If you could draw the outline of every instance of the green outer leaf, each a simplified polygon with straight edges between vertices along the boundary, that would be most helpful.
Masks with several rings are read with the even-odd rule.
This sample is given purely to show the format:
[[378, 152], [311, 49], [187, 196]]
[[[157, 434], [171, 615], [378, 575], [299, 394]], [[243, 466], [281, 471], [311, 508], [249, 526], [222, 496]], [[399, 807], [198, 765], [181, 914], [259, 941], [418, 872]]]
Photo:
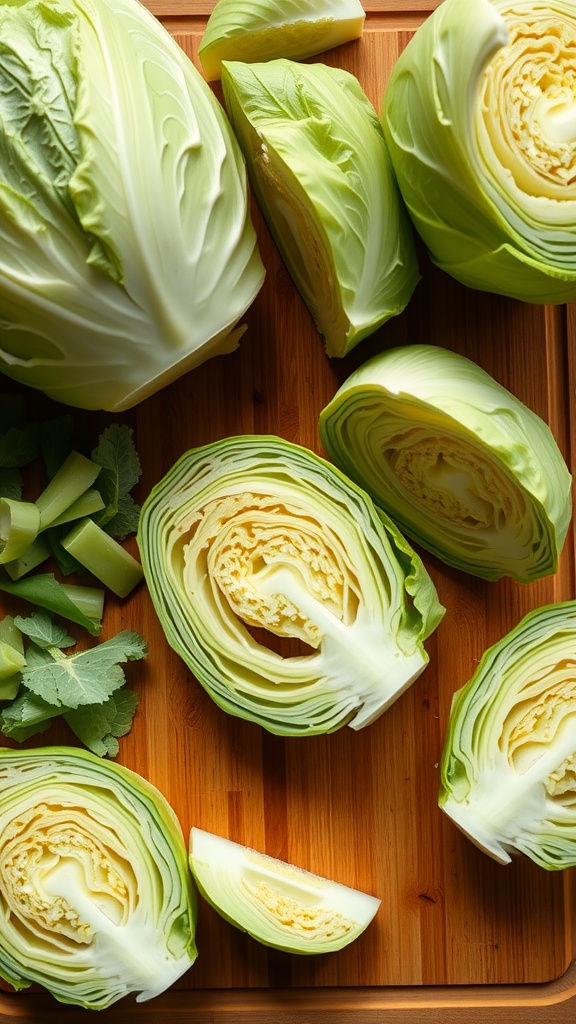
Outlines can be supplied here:
[[[576, 647], [576, 601], [567, 601], [535, 609], [498, 642], [485, 651], [472, 678], [454, 695], [442, 754], [439, 805], [471, 839], [489, 855], [506, 864], [515, 850], [523, 853], [545, 869], [560, 870], [576, 865], [576, 820], [574, 783], [570, 781], [570, 766], [576, 762], [576, 745], [572, 724], [576, 706], [574, 678], [574, 651]], [[519, 718], [532, 719], [532, 730], [526, 729], [523, 747], [511, 754], [509, 737], [511, 725]], [[552, 772], [564, 766], [568, 788], [556, 800], [545, 786]], [[550, 688], [556, 680], [556, 691]]]
[[[414, 345], [382, 351], [351, 374], [320, 414], [319, 431], [324, 448], [340, 469], [362, 486], [414, 541], [454, 567], [493, 581], [505, 574], [525, 583], [555, 572], [572, 515], [571, 476], [548, 424], [474, 363], [460, 354], [432, 345]], [[392, 466], [390, 453], [410, 449], [417, 443], [431, 452], [424, 471], [415, 469], [412, 489], [407, 488]], [[489, 498], [493, 508], [493, 522], [482, 528], [478, 504], [484, 517]], [[506, 508], [514, 494], [518, 515]], [[450, 460], [457, 444], [459, 463]], [[426, 498], [416, 497], [415, 483]], [[469, 510], [464, 521], [460, 503]]]
[[356, 78], [347, 71], [321, 64], [303, 64], [283, 59], [250, 65], [235, 61], [224, 62], [222, 80], [225, 104], [244, 153], [254, 191], [283, 258], [324, 339], [328, 355], [340, 357], [406, 307], [419, 278], [411, 229], [397, 187], [378, 117]]
[[[36, 749], [0, 751], [0, 835], [8, 842], [11, 821], [24, 821], [30, 808], [38, 807], [38, 821], [53, 834], [51, 869], [42, 878], [47, 890], [52, 878], [73, 907], [84, 865], [77, 859], [77, 871], [69, 871], [71, 846], [53, 831], [60, 823], [59, 808], [67, 807], [66, 828], [78, 832], [82, 846], [93, 839], [111, 852], [108, 869], [115, 864], [134, 896], [126, 905], [126, 918], [118, 928], [87, 894], [79, 916], [91, 920], [99, 942], [40, 942], [25, 918], [13, 925], [13, 915], [5, 912], [6, 887], [0, 895], [4, 908], [0, 920], [0, 974], [21, 988], [33, 982], [45, 986], [58, 1001], [101, 1010], [134, 991], [139, 1001], [159, 995], [189, 968], [195, 959], [196, 898], [192, 884], [182, 830], [174, 812], [162, 794], [144, 778], [117, 763], [104, 760], [85, 750], [55, 746]], [[12, 841], [27, 853], [26, 829], [21, 823]], [[0, 861], [8, 855], [0, 841]]]
[[5, 328], [0, 331], [0, 368], [8, 375], [65, 403], [92, 409], [127, 408], [209, 357], [234, 349], [242, 330], [238, 323], [262, 285], [264, 273], [250, 216], [245, 169], [241, 153], [220, 104], [183, 50], [144, 5], [130, 0], [30, 0], [0, 7], [1, 66], [8, 82], [0, 89], [4, 152], [0, 180], [0, 297]]
[[[355, 729], [370, 723], [419, 675], [428, 661], [423, 642], [436, 627], [444, 612], [420, 559], [387, 517], [378, 513], [368, 496], [327, 462], [306, 449], [272, 436], [239, 436], [186, 452], [153, 489], [143, 504], [138, 540], [148, 589], [168, 640], [212, 697], [226, 711], [261, 724], [270, 731], [289, 736], [330, 732], [348, 723]], [[246, 512], [247, 523], [254, 523], [257, 546], [252, 565], [247, 554], [246, 592], [273, 615], [275, 587], [302, 615], [265, 626], [282, 635], [300, 636], [298, 622], [312, 623], [317, 649], [309, 655], [288, 658], [254, 641], [243, 621], [215, 578], [211, 558], [218, 559], [214, 540], [227, 535], [208, 514], [212, 502], [231, 496], [250, 510], [252, 494], [271, 501], [264, 519], [272, 537], [281, 539], [287, 555], [270, 556], [270, 574], [257, 575], [261, 524], [257, 513]], [[325, 566], [332, 556], [343, 574], [344, 606], [334, 611], [338, 591]], [[206, 508], [206, 530], [215, 529], [215, 539], [196, 539], [195, 526], [203, 520]], [[319, 565], [317, 591], [305, 582], [310, 565]], [[243, 513], [231, 512], [227, 522], [242, 531]], [[305, 555], [290, 554], [301, 542]], [[318, 538], [320, 555], [312, 555]], [[264, 610], [255, 621], [263, 625]]]
[[217, 0], [209, 18], [197, 52], [208, 81], [220, 79], [222, 60], [267, 61], [277, 58], [300, 60], [361, 36], [366, 14], [358, 0], [263, 0]]
[[91, 459], [103, 467], [96, 484], [106, 505], [103, 512], [93, 517], [95, 522], [116, 538], [123, 539], [130, 533], [137, 531], [139, 512], [139, 507], [130, 495], [130, 491], [136, 486], [141, 475], [141, 463], [133, 441], [133, 430], [125, 424], [110, 424], [100, 435], [97, 447], [92, 451]]
[[138, 695], [126, 686], [114, 692], [103, 704], [71, 709], [62, 716], [81, 742], [95, 754], [101, 757], [116, 757], [119, 752], [118, 738], [127, 734], [131, 729], [134, 715], [138, 705]]
[[98, 635], [101, 629], [101, 620], [96, 620], [85, 615], [79, 606], [69, 596], [74, 590], [72, 585], [65, 587], [59, 583], [53, 574], [34, 574], [36, 575], [11, 582], [0, 580], [0, 590], [46, 609], [84, 627], [91, 635]]
[[[489, 61], [507, 42], [506, 11], [514, 5], [505, 0], [445, 0], [416, 32], [392, 69], [382, 108], [382, 124], [399, 186], [416, 228], [428, 248], [433, 261], [464, 284], [530, 302], [563, 303], [576, 299], [576, 272], [574, 224], [574, 202], [540, 202], [540, 207], [510, 184], [511, 179], [475, 128], [479, 90]], [[560, 0], [551, 0], [546, 8], [574, 22], [573, 5]]]

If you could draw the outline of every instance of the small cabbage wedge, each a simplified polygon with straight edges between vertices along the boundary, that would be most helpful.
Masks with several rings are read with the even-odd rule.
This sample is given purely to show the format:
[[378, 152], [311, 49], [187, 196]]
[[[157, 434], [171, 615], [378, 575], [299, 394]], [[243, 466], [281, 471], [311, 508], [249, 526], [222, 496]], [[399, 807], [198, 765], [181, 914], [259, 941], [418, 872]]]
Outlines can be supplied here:
[[283, 259], [324, 340], [327, 355], [341, 357], [406, 306], [419, 279], [412, 230], [397, 187], [378, 117], [356, 78], [345, 70], [320, 64], [302, 64], [281, 58], [257, 65], [225, 60], [221, 76], [226, 107], [244, 154], [253, 189]]
[[190, 866], [200, 893], [223, 918], [261, 943], [294, 954], [318, 954], [336, 951], [353, 942], [368, 926], [378, 911], [381, 901], [377, 898], [246, 847], [225, 838], [194, 827], [190, 835]]
[[381, 352], [351, 374], [320, 414], [319, 431], [324, 448], [339, 468], [367, 490], [408, 536], [446, 563], [489, 581], [506, 575], [524, 584], [555, 572], [572, 514], [571, 475], [548, 424], [473, 362], [460, 354], [433, 345], [413, 345]]
[[209, 19], [199, 47], [198, 55], [206, 78], [210, 81], [220, 79], [223, 59], [249, 62], [283, 58], [301, 60], [362, 36], [365, 18], [365, 12], [359, 0], [217, 0]]
[[509, 863], [514, 852], [523, 853], [548, 871], [576, 866], [576, 738], [574, 728], [576, 709], [576, 688], [573, 653], [576, 647], [576, 602], [572, 601], [536, 609], [484, 654], [471, 680], [454, 695], [441, 765], [440, 807], [479, 848], [501, 863]]
[[84, 750], [67, 747], [47, 747], [36, 749], [0, 750], [0, 975], [18, 990], [37, 982], [59, 1001], [99, 1010], [135, 991], [139, 1002], [155, 997], [177, 980], [195, 961], [196, 894], [189, 870], [185, 841], [174, 813], [160, 792], [139, 775], [114, 762], [108, 762]]
[[[440, 621], [444, 611], [424, 566], [391, 522], [379, 515], [369, 497], [324, 460], [304, 448], [272, 436], [238, 436], [186, 452], [150, 492], [142, 507], [138, 540], [146, 582], [166, 637], [213, 699], [224, 710], [282, 735], [311, 735], [333, 731], [346, 724], [357, 730], [375, 720], [423, 670], [429, 660], [422, 643]], [[283, 645], [285, 656], [272, 648]]]
[[417, 31], [392, 70], [382, 106], [382, 122], [399, 185], [416, 228], [428, 248], [434, 262], [465, 285], [530, 302], [561, 303], [576, 299], [576, 183], [573, 40], [576, 33], [576, 3], [572, 0], [522, 0], [445, 0]]
[[245, 164], [222, 107], [188, 57], [147, 9], [135, 0], [25, 0], [0, 5], [0, 268], [0, 371], [69, 405], [93, 409], [121, 410], [132, 406], [208, 358], [235, 348], [243, 327], [236, 326], [260, 288], [264, 274], [249, 213]]

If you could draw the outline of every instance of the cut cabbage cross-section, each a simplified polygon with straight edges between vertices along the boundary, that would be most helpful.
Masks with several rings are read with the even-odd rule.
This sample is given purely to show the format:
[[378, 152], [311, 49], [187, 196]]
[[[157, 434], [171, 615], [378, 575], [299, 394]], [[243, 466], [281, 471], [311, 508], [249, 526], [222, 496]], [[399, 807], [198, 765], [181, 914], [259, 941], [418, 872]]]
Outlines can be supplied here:
[[[433, 585], [422, 563], [392, 523], [379, 514], [369, 497], [327, 462], [306, 449], [275, 437], [240, 435], [185, 453], [147, 497], [142, 509], [138, 538], [147, 585], [168, 640], [212, 697], [226, 711], [257, 722], [273, 732], [295, 735], [330, 732], [347, 723], [356, 729], [371, 723], [422, 671], [429, 660], [422, 644], [444, 614]], [[306, 644], [304, 651], [283, 653], [267, 642], [275, 637]]]
[[193, 827], [190, 836], [190, 866], [200, 893], [222, 917], [263, 944], [292, 953], [315, 954], [336, 951], [351, 943], [364, 931], [376, 915], [381, 901], [375, 897], [323, 877], [198, 828]]
[[195, 931], [196, 899], [181, 828], [172, 809], [158, 790], [136, 773], [83, 750], [65, 747], [47, 747], [39, 749], [0, 750], [0, 975], [18, 990], [37, 982], [59, 1001], [99, 1010], [136, 991], [138, 1002], [157, 996], [183, 975], [196, 959]]
[[576, 299], [576, 75], [573, 50], [576, 27], [576, 4], [571, 0], [445, 0], [417, 30], [393, 68], [385, 93], [382, 121], [397, 179], [415, 226], [437, 264], [467, 286], [496, 292], [529, 302], [560, 303]]
[[490, 581], [506, 575], [525, 583], [555, 572], [571, 518], [571, 475], [548, 424], [471, 360], [435, 345], [413, 345], [381, 352], [351, 374], [320, 414], [320, 432], [324, 448], [338, 466], [372, 495], [407, 535], [448, 564]]
[[440, 807], [479, 848], [501, 863], [508, 863], [514, 853], [522, 853], [549, 871], [576, 866], [576, 601], [537, 608], [484, 654], [471, 680], [454, 695], [441, 764]]

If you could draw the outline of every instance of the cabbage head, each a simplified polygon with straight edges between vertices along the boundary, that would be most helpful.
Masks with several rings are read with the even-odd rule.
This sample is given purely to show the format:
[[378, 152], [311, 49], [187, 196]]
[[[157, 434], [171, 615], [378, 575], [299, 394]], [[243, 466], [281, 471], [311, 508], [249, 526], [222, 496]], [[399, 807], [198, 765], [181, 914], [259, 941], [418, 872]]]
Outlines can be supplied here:
[[523, 854], [547, 870], [562, 870], [576, 865], [576, 739], [573, 722], [576, 712], [576, 686], [573, 655], [576, 645], [576, 601], [571, 601], [537, 608], [483, 655], [473, 676], [453, 697], [441, 764], [440, 807], [479, 848], [502, 864], [509, 863], [514, 855]]
[[196, 897], [188, 866], [184, 838], [174, 812], [160, 792], [135, 772], [81, 749], [54, 746], [35, 749], [0, 749], [0, 976], [18, 990], [39, 983], [59, 1001], [99, 1010], [134, 992], [139, 1003], [159, 995], [185, 973], [195, 960]]
[[232, 350], [243, 330], [237, 324], [263, 283], [263, 271], [249, 212], [244, 162], [224, 112], [192, 62], [150, 12], [136, 0], [25, 0], [0, 4], [0, 298], [0, 371], [71, 406], [119, 411], [133, 405], [213, 355]]
[[574, 65], [573, 45], [576, 32], [576, 5], [573, 0], [520, 0], [445, 0], [417, 30], [393, 68], [384, 97], [382, 121], [397, 179], [413, 221], [436, 264], [467, 286], [530, 302], [561, 303], [576, 299], [576, 179]]
[[262, 725], [271, 732], [283, 735], [308, 735], [332, 732], [345, 724], [357, 730], [374, 721], [421, 674], [428, 660], [423, 643], [439, 622], [444, 610], [423, 564], [392, 523], [377, 511], [368, 495], [313, 452], [274, 436], [242, 436], [229, 438], [186, 452], [154, 487], [142, 506], [138, 539], [147, 586], [168, 641], [217, 704], [227, 712]]

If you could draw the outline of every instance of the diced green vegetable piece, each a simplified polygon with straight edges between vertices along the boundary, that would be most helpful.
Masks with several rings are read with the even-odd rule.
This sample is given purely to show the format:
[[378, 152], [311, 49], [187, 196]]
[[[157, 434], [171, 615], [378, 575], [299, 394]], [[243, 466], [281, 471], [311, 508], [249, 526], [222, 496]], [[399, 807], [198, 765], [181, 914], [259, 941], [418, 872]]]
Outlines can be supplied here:
[[51, 546], [45, 534], [40, 533], [32, 542], [19, 557], [4, 564], [4, 567], [7, 573], [12, 580], [18, 580], [50, 558], [52, 551]]
[[142, 566], [127, 550], [97, 525], [89, 517], [77, 524], [62, 540], [63, 547], [82, 565], [114, 593], [121, 597], [126, 597], [140, 581], [143, 576]]
[[104, 508], [104, 502], [100, 493], [96, 488], [90, 488], [81, 495], [57, 517], [50, 522], [50, 528], [66, 524], [85, 517], [90, 516]]
[[20, 500], [15, 500], [8, 498], [0, 498], [0, 563], [7, 563], [19, 558], [34, 541], [40, 529], [40, 513], [38, 508], [34, 503]]
[[52, 478], [35, 502], [40, 514], [40, 526], [42, 530], [51, 525], [91, 487], [100, 472], [101, 467], [80, 453], [73, 450]]

